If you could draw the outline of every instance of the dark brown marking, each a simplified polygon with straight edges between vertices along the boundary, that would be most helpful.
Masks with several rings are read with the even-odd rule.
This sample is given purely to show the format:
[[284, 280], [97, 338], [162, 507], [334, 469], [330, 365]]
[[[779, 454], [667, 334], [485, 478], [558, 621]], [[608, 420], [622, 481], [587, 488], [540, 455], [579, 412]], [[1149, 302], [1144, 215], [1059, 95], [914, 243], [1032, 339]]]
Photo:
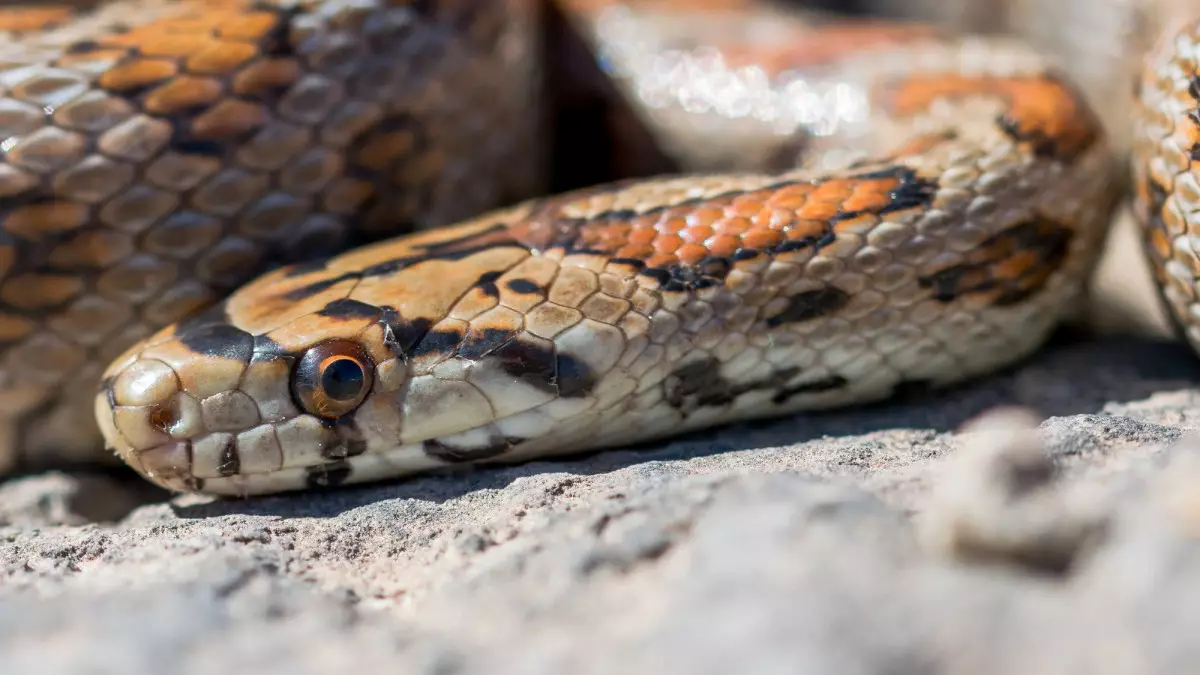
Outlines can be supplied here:
[[284, 293], [282, 297], [288, 300], [303, 300], [326, 290], [344, 281], [391, 275], [401, 270], [421, 262], [432, 260], [442, 260], [449, 261], [462, 259], [488, 249], [509, 246], [516, 246], [523, 250], [528, 250], [525, 246], [519, 244], [508, 234], [497, 235], [493, 228], [464, 239], [469, 244], [440, 246], [433, 244], [415, 247], [426, 250], [423, 254], [401, 257], [374, 264], [357, 271], [346, 272], [337, 276], [313, 282]]
[[[744, 394], [754, 391], [779, 389], [801, 372], [799, 368], [789, 367], [781, 369], [762, 379], [743, 383], [733, 383], [720, 374], [721, 363], [717, 359], [710, 357], [683, 366], [672, 373], [665, 382], [665, 397], [669, 405], [686, 413], [701, 407], [719, 407], [731, 404]], [[775, 403], [784, 401], [777, 394]]]
[[829, 286], [824, 288], [803, 292], [789, 298], [787, 306], [778, 315], [768, 318], [766, 322], [768, 326], [775, 327], [787, 323], [795, 323], [807, 321], [831, 314], [845, 306], [851, 299], [850, 295], [844, 291], [834, 286]]
[[596, 377], [587, 364], [568, 354], [557, 354], [555, 360], [555, 385], [560, 396], [569, 398], [583, 396], [591, 392], [597, 384]]
[[663, 291], [674, 292], [689, 290], [696, 290], [721, 284], [732, 268], [732, 264], [729, 260], [721, 258], [709, 258], [696, 265], [675, 265], [667, 270], [669, 276], [667, 282], [661, 286]]
[[662, 291], [667, 292], [688, 292], [720, 285], [729, 269], [729, 265], [721, 265], [713, 267], [719, 276], [709, 274], [700, 266], [678, 264], [665, 268], [645, 268], [639, 273], [657, 281]]
[[373, 305], [349, 298], [341, 298], [327, 304], [316, 314], [320, 316], [339, 319], [378, 318], [384, 311]]
[[729, 402], [731, 384], [720, 375], [720, 362], [715, 358], [711, 357], [686, 364], [675, 370], [669, 377], [666, 383], [666, 399], [669, 405], [677, 409], [683, 408], [686, 398], [693, 396], [711, 401], [716, 400]]
[[493, 438], [487, 446], [480, 448], [459, 448], [448, 445], [436, 439], [426, 440], [423, 445], [424, 452], [431, 457], [447, 462], [460, 463], [471, 462], [493, 458], [501, 455], [507, 452], [525, 439], [517, 438]]
[[1059, 269], [1068, 252], [1073, 231], [1040, 215], [993, 235], [968, 255], [968, 262], [946, 268], [918, 280], [922, 287], [931, 289], [933, 297], [941, 302], [950, 302], [964, 295], [982, 293], [991, 294], [993, 303], [999, 306], [1012, 305], [1025, 299], [1043, 288], [1055, 270]]
[[1190, 96], [1196, 101], [1200, 102], [1200, 75], [1196, 74], [1193, 74], [1189, 81], [1188, 91]]
[[503, 346], [515, 337], [517, 333], [509, 330], [490, 328], [486, 328], [482, 330], [471, 330], [463, 339], [456, 353], [458, 357], [473, 361], [481, 359], [493, 351]]
[[254, 2], [251, 7], [251, 11], [272, 12], [278, 16], [278, 21], [262, 38], [263, 53], [268, 56], [281, 58], [294, 56], [294, 49], [289, 38], [289, 34], [293, 19], [301, 12], [301, 6], [281, 7], [264, 2]]
[[180, 342], [195, 353], [248, 363], [254, 353], [254, 339], [252, 335], [233, 326], [225, 324], [213, 324], [191, 331], [179, 336]]
[[306, 470], [306, 483], [308, 488], [313, 489], [341, 486], [351, 475], [353, 470], [351, 465], [346, 460], [339, 460], [310, 467]]
[[772, 248], [768, 253], [784, 253], [811, 248], [815, 250], [819, 250], [833, 243], [836, 239], [835, 233], [831, 230], [823, 232], [820, 236], [809, 236], [798, 239], [790, 239], [783, 242], [777, 246]]
[[236, 475], [240, 472], [240, 456], [234, 439], [231, 437], [226, 440], [220, 454], [220, 463], [218, 466], [218, 474], [223, 477], [228, 477]]
[[260, 335], [254, 337], [253, 357], [252, 361], [262, 361], [295, 356], [295, 354], [289, 351], [284, 349], [280, 343], [273, 339], [265, 336]]
[[531, 294], [538, 293], [542, 290], [536, 283], [528, 279], [520, 278], [516, 278], [506, 281], [506, 287], [511, 291], [522, 294]]
[[67, 46], [64, 53], [71, 54], [82, 54], [102, 49], [101, 45], [95, 40], [86, 39], [74, 42]]
[[395, 355], [405, 358], [411, 353], [416, 345], [428, 334], [432, 327], [432, 321], [422, 318], [406, 321], [399, 319], [394, 309], [390, 307], [385, 307], [383, 317], [381, 318], [384, 334], [383, 338], [385, 346]]
[[408, 352], [408, 356], [417, 357], [433, 354], [450, 353], [454, 351], [465, 337], [459, 332], [451, 330], [430, 331]]
[[367, 445], [362, 433], [354, 417], [354, 411], [339, 418], [331, 420], [321, 420], [322, 424], [336, 432], [339, 437], [339, 443], [322, 449], [320, 454], [327, 459], [343, 459], [360, 455], [366, 453]]
[[556, 379], [556, 363], [554, 350], [545, 348], [539, 344], [519, 337], [504, 344], [493, 352], [492, 356], [506, 373], [520, 381], [543, 391], [557, 394]]
[[486, 295], [493, 298], [499, 298], [499, 289], [495, 282], [502, 275], [502, 271], [492, 270], [481, 274], [479, 278], [472, 286], [478, 288]]
[[303, 300], [318, 294], [332, 287], [345, 280], [361, 278], [361, 276], [356, 274], [344, 274], [334, 277], [314, 282], [287, 292], [282, 297], [287, 300], [294, 301]]

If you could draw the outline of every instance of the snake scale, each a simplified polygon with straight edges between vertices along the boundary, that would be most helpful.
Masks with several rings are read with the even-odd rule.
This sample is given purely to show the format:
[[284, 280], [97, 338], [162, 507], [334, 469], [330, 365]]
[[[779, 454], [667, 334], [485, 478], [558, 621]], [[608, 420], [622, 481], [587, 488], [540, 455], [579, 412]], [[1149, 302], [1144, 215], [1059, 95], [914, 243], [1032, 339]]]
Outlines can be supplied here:
[[[445, 466], [536, 458], [633, 444], [733, 422], [881, 400], [912, 387], [935, 388], [984, 375], [1029, 355], [1081, 300], [1119, 196], [1124, 137], [1131, 137], [1134, 192], [1163, 294], [1193, 345], [1200, 348], [1200, 248], [1189, 233], [1190, 208], [1200, 197], [1189, 163], [1200, 154], [1200, 85], [1195, 58], [1200, 26], [1180, 23], [1145, 59], [1132, 129], [1112, 133], [1109, 115], [1051, 57], [1011, 37], [964, 36], [907, 24], [820, 25], [762, 1], [496, 0], [117, 0], [0, 8], [0, 252], [0, 462], [6, 472], [115, 455], [154, 483], [173, 490], [250, 495], [385, 479]], [[627, 177], [546, 195], [546, 17], [577, 31], [610, 98], [630, 104], [609, 149], [646, 150], [629, 123], [634, 120], [689, 172]]]

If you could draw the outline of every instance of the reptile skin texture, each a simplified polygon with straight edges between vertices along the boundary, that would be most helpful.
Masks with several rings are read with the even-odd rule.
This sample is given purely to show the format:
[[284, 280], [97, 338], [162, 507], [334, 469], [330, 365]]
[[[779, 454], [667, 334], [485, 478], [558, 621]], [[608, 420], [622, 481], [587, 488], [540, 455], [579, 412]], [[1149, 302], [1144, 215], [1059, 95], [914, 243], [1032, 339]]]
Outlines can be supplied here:
[[[767, 4], [728, 2], [559, 3], [618, 94], [669, 155], [697, 172], [631, 179], [508, 204], [462, 222], [271, 270], [211, 306], [134, 343], [106, 368], [93, 402], [107, 444], [130, 466], [159, 485], [175, 490], [242, 495], [335, 486], [466, 464], [512, 461], [623, 446], [734, 422], [876, 401], [913, 388], [935, 388], [983, 375], [1031, 354], [1080, 298], [1103, 243], [1116, 194], [1114, 153], [1095, 111], [1070, 79], [1039, 53], [1012, 39], [951, 36], [914, 26], [812, 24]], [[757, 168], [718, 172], [735, 154]]]
[[1195, 350], [1200, 350], [1200, 225], [1196, 213], [1200, 205], [1200, 181], [1195, 163], [1200, 156], [1200, 64], [1197, 49], [1200, 44], [1200, 12], [1181, 13], [1147, 56], [1136, 90], [1135, 131], [1131, 161], [1135, 195], [1135, 213], [1141, 223], [1146, 253], [1153, 269], [1162, 302], [1178, 333]]
[[119, 0], [68, 6], [0, 6], [0, 357], [0, 472], [107, 457], [91, 404], [104, 367], [133, 343], [213, 303], [272, 266], [326, 255], [366, 241], [449, 223], [540, 190], [538, 4], [531, 0], [392, 2], [387, 0], [207, 1]]

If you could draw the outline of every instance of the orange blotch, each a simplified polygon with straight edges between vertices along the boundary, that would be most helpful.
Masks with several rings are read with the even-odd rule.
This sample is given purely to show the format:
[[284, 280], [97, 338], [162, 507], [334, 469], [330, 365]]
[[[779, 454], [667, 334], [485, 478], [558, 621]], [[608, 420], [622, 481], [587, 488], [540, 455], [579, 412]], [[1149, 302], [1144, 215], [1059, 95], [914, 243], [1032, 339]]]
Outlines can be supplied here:
[[797, 210], [803, 207], [806, 203], [810, 194], [813, 190], [813, 186], [801, 184], [803, 185], [790, 186], [783, 188], [771, 195], [766, 201], [766, 206], [773, 209], [792, 210]]
[[646, 259], [646, 265], [650, 268], [665, 268], [674, 265], [678, 260], [673, 253], [659, 253]]
[[693, 243], [703, 242], [713, 235], [713, 228], [704, 226], [697, 226], [686, 229], [680, 233], [681, 238], [686, 242]]
[[840, 211], [839, 204], [833, 201], [823, 202], [814, 201], [808, 203], [802, 208], [797, 210], [797, 216], [802, 219], [827, 221], [837, 215]]
[[1039, 252], [1032, 250], [1018, 252], [999, 262], [994, 267], [994, 272], [997, 277], [1004, 279], [1016, 279], [1029, 272], [1040, 260]]
[[1150, 230], [1149, 235], [1149, 241], [1151, 246], [1157, 255], [1163, 260], [1170, 259], [1172, 252], [1171, 242], [1163, 229], [1155, 228]]
[[711, 226], [723, 218], [724, 214], [722, 210], [710, 207], [698, 209], [688, 214], [686, 218], [687, 225], [692, 226]]
[[735, 252], [741, 248], [742, 241], [739, 237], [727, 235], [717, 235], [704, 242], [713, 256], [718, 257], [727, 257], [732, 256]]
[[63, 24], [73, 16], [74, 12], [71, 7], [61, 6], [50, 6], [46, 7], [16, 7], [0, 8], [0, 32], [6, 32], [19, 33], [44, 30]]
[[658, 235], [657, 231], [653, 229], [634, 229], [629, 233], [628, 242], [633, 245], [646, 245], [651, 244]]
[[654, 247], [644, 244], [630, 244], [617, 249], [613, 257], [618, 258], [643, 260], [654, 256]]
[[721, 234], [728, 235], [738, 235], [746, 232], [754, 226], [752, 222], [746, 218], [742, 217], [727, 218], [716, 225], [715, 231]]
[[925, 110], [936, 100], [988, 95], [1002, 97], [1008, 108], [1001, 121], [1009, 133], [1020, 142], [1030, 144], [1035, 152], [1070, 160], [1092, 145], [1100, 134], [1098, 121], [1079, 95], [1064, 82], [1049, 75], [1018, 77], [970, 77], [962, 75], [933, 75], [906, 78], [894, 85], [888, 96], [887, 103], [896, 116], [913, 116]]
[[703, 244], [688, 243], [680, 247], [676, 253], [677, 258], [682, 262], [686, 264], [693, 265], [697, 264], [708, 257], [708, 250]]
[[655, 250], [664, 253], [674, 253], [684, 242], [678, 235], [662, 235], [657, 238], [653, 245]]
[[742, 236], [742, 241], [745, 247], [752, 250], [764, 250], [772, 248], [782, 243], [783, 237], [782, 233], [774, 230], [760, 229], [748, 232]]

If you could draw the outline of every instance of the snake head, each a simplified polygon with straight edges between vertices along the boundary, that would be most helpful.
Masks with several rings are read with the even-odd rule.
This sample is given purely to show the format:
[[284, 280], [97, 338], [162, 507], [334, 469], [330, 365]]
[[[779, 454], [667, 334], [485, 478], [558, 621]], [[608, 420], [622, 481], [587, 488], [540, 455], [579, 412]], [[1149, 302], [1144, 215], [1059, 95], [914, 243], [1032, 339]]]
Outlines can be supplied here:
[[370, 444], [396, 445], [401, 410], [396, 397], [387, 395], [401, 389], [405, 375], [402, 361], [387, 346], [382, 310], [357, 301], [316, 299], [318, 311], [308, 312], [310, 301], [272, 307], [265, 289], [277, 288], [286, 271], [266, 275], [209, 312], [167, 328], [133, 347], [109, 366], [96, 399], [96, 415], [107, 443], [124, 461], [155, 483], [174, 490], [240, 494], [275, 491], [324, 482], [338, 482], [346, 459], [364, 453]]
[[[108, 367], [95, 401], [95, 414], [109, 447], [138, 472], [168, 489], [224, 494], [257, 494], [401, 476], [443, 466], [508, 457], [519, 442], [522, 451], [561, 439], [549, 432], [601, 400], [594, 396], [599, 376], [612, 369], [629, 343], [611, 317], [601, 322], [614, 305], [624, 313], [630, 301], [593, 302], [596, 319], [545, 299], [578, 304], [597, 290], [597, 274], [581, 267], [559, 270], [558, 262], [497, 235], [494, 219], [364, 247], [317, 264], [279, 268], [238, 289], [221, 304], [137, 343]], [[602, 399], [606, 402], [630, 392], [636, 382], [627, 376]], [[644, 319], [634, 327], [644, 332], [649, 324]], [[518, 311], [538, 304], [543, 310]]]

